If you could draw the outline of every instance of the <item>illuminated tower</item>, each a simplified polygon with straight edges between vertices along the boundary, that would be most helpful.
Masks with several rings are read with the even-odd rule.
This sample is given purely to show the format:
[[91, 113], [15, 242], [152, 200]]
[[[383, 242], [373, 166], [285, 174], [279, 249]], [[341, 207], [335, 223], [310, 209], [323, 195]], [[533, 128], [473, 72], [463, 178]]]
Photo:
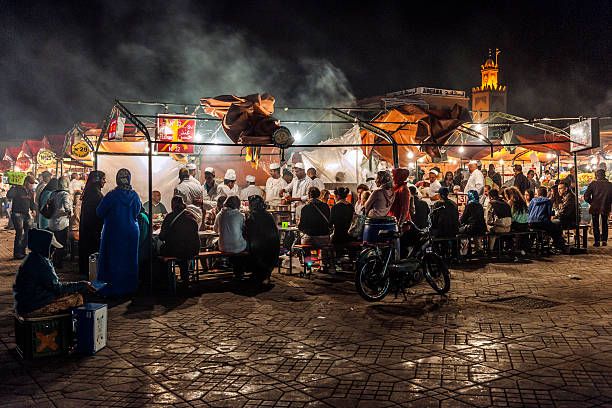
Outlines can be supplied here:
[[472, 110], [475, 111], [474, 116], [474, 121], [479, 121], [488, 117], [488, 112], [507, 112], [507, 99], [506, 86], [498, 85], [498, 76], [499, 70], [497, 58], [501, 51], [496, 49], [494, 62], [491, 53], [489, 49], [489, 56], [481, 68], [482, 81], [480, 86], [472, 88]]

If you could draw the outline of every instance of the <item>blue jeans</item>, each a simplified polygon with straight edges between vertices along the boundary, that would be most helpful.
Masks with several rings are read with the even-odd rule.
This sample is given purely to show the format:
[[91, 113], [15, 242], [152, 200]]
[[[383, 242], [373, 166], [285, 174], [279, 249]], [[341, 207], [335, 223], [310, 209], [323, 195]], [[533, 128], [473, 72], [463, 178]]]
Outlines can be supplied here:
[[14, 253], [14, 258], [24, 257], [26, 253], [27, 244], [28, 240], [28, 232], [32, 225], [32, 219], [29, 213], [11, 212], [11, 217], [15, 230]]

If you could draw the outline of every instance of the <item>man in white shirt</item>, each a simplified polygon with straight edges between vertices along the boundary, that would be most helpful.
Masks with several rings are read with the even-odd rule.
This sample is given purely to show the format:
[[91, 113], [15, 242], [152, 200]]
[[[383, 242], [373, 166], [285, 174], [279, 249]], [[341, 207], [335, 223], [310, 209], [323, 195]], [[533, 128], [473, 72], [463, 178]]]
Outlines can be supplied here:
[[255, 180], [256, 182], [255, 176], [247, 175], [246, 177], [247, 187], [246, 187], [240, 191], [240, 201], [247, 201], [249, 197], [256, 195], [263, 197], [264, 193], [262, 189], [255, 185]]
[[220, 190], [219, 186], [215, 181], [215, 170], [211, 167], [207, 167], [204, 171], [204, 175], [205, 181], [201, 187], [203, 195], [203, 210], [210, 210], [216, 207], [218, 198], [220, 194]]
[[182, 167], [179, 171], [179, 182], [176, 186], [174, 190], [174, 195], [178, 195], [182, 197], [185, 204], [190, 205], [195, 203], [199, 206], [203, 199], [203, 194], [201, 186], [195, 180], [191, 182], [188, 169]]
[[316, 170], [315, 168], [309, 168], [307, 171], [307, 175], [312, 181], [312, 186], [317, 188], [321, 191], [325, 189], [324, 183], [322, 182], [320, 178], [317, 177]]
[[265, 199], [270, 206], [277, 206], [281, 205], [281, 201], [280, 192], [287, 187], [287, 183], [281, 176], [281, 172], [279, 163], [272, 163], [270, 166], [270, 177], [266, 180], [265, 195]]
[[441, 187], [441, 185], [438, 180], [438, 171], [435, 169], [431, 169], [428, 175], [429, 183], [428, 194], [424, 199], [428, 204], [432, 205], [434, 200], [435, 201], [440, 199], [438, 192]]
[[223, 184], [219, 186], [220, 193], [228, 197], [233, 196], [239, 196], [239, 189], [236, 183], [236, 174], [234, 169], [228, 169], [225, 174]]
[[293, 168], [295, 176], [282, 192], [286, 191], [290, 193], [289, 197], [294, 206], [297, 221], [301, 216], [301, 210], [308, 200], [308, 191], [312, 184], [312, 179], [306, 176], [305, 168], [303, 163], [296, 163]]
[[71, 197], [73, 197], [75, 191], [83, 190], [85, 185], [84, 181], [80, 180], [78, 174], [76, 173], [72, 173], [71, 178], [71, 180], [69, 186], [69, 190]]
[[470, 174], [467, 183], [464, 189], [464, 194], [471, 190], [476, 190], [480, 196], [483, 192], [484, 184], [484, 177], [482, 173], [478, 168], [477, 161], [471, 161], [468, 163], [468, 167]]

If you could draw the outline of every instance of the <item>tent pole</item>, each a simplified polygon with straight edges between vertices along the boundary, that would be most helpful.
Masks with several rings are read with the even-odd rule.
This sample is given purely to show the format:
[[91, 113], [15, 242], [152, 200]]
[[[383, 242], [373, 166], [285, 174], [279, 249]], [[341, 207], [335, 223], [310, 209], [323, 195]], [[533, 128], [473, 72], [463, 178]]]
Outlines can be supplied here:
[[[580, 213], [579, 194], [578, 173], [577, 158], [577, 154], [578, 153], [574, 152], [574, 167], [575, 191], [576, 218], [575, 241], [575, 245], [578, 250], [580, 247]], [[571, 185], [570, 188], [570, 193], [572, 193], [571, 190]]]
[[153, 252], [152, 229], [153, 228], [152, 217], [152, 154], [152, 149], [153, 147], [148, 134], [147, 133], [148, 145], [148, 190], [149, 196], [148, 203], [149, 225], [148, 231], [149, 249], [149, 256], [148, 263], [150, 278], [150, 289], [152, 293], [153, 287], [153, 262], [152, 264]]

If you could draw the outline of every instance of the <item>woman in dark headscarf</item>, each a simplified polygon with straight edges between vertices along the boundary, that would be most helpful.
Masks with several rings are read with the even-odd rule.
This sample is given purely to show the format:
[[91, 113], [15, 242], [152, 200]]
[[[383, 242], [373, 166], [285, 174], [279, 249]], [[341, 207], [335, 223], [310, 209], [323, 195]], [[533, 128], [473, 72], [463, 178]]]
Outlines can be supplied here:
[[392, 170], [394, 185], [395, 198], [390, 208], [389, 215], [396, 217], [398, 226], [402, 226], [404, 222], [411, 220], [410, 209], [410, 201], [411, 195], [406, 182], [409, 176], [409, 170], [400, 168]]
[[262, 197], [255, 195], [249, 198], [249, 210], [245, 220], [245, 229], [248, 247], [250, 261], [249, 266], [253, 272], [253, 277], [257, 282], [264, 283], [268, 282], [272, 271], [278, 262], [279, 252], [280, 248], [279, 244], [280, 240], [279, 233], [274, 217], [266, 210], [266, 205]]
[[94, 253], [98, 252], [100, 247], [100, 239], [104, 220], [96, 215], [96, 210], [103, 197], [102, 190], [106, 182], [105, 172], [94, 170], [89, 174], [81, 199], [81, 205], [79, 231], [79, 272], [83, 275], [88, 275], [89, 265], [89, 256]]
[[[59, 188], [59, 183], [58, 178], [52, 178], [47, 184], [41, 193], [41, 196], [39, 200], [39, 204], [41, 209], [45, 206], [51, 194]], [[44, 217], [39, 211], [38, 229], [48, 229], [49, 225], [49, 219]]]
[[98, 206], [96, 212], [98, 216], [104, 219], [104, 225], [102, 234], [98, 264], [97, 279], [107, 283], [106, 287], [99, 292], [104, 295], [119, 295], [136, 292], [138, 285], [138, 258], [139, 230], [137, 218], [142, 206], [139, 196], [131, 187], [131, 175], [127, 169], [120, 169], [117, 173], [116, 179], [117, 187], [108, 193], [102, 200]]

